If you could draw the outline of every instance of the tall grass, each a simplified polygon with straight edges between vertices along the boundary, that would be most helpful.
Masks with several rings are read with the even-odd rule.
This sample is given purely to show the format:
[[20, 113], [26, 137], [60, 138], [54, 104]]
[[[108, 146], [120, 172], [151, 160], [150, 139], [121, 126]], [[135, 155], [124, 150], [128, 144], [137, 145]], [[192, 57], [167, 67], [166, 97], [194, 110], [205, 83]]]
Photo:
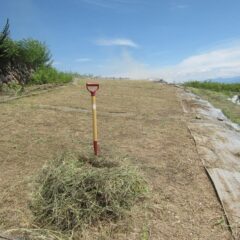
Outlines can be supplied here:
[[73, 74], [69, 73], [61, 72], [52, 67], [44, 67], [44, 66], [40, 68], [35, 72], [33, 74], [30, 81], [30, 84], [38, 84], [55, 83], [67, 83], [71, 81], [73, 77]]
[[184, 83], [185, 86], [191, 87], [195, 88], [206, 89], [219, 92], [240, 92], [240, 83], [231, 83], [233, 84], [222, 83], [207, 81], [202, 82], [198, 81], [192, 81]]

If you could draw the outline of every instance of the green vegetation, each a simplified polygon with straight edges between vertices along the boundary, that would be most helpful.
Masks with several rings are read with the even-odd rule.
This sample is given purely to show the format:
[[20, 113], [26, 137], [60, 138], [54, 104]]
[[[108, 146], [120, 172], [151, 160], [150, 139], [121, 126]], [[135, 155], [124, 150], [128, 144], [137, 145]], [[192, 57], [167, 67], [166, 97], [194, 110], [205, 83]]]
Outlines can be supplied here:
[[17, 45], [19, 49], [19, 55], [21, 59], [28, 67], [35, 70], [40, 67], [45, 66], [49, 66], [51, 62], [51, 56], [50, 51], [46, 45], [45, 44], [33, 39], [24, 39], [22, 40], [17, 42]]
[[36, 223], [40, 224], [40, 227], [51, 227], [56, 230], [67, 231], [82, 229], [87, 226], [95, 225], [103, 221], [115, 221], [125, 215], [138, 200], [145, 196], [147, 189], [146, 183], [135, 168], [127, 164], [121, 159], [108, 159], [82, 156], [80, 157], [69, 153], [63, 155], [54, 161], [49, 162], [41, 172], [37, 181], [35, 194], [34, 194], [31, 208], [35, 216]]
[[194, 93], [205, 99], [210, 102], [216, 107], [222, 110], [223, 113], [232, 121], [238, 124], [240, 124], [240, 109], [239, 105], [232, 103], [228, 98], [240, 93], [240, 83], [234, 83], [230, 84], [222, 83], [207, 81], [199, 82], [201, 81], [192, 81], [184, 83], [184, 86], [188, 87]]
[[202, 89], [205, 89], [220, 92], [226, 92], [224, 93], [231, 92], [240, 92], [240, 83], [238, 83], [228, 84], [215, 82], [207, 81], [199, 82], [201, 81], [192, 81], [184, 83], [185, 86], [190, 87]]
[[37, 84], [56, 83], [67, 83], [71, 81], [73, 76], [71, 73], [66, 73], [57, 71], [55, 68], [51, 67], [47, 67], [43, 66], [43, 67], [38, 68], [36, 72], [32, 74], [30, 81], [31, 84]]
[[19, 83], [15, 81], [12, 81], [7, 84], [0, 84], [0, 93], [4, 93], [8, 95], [18, 95], [22, 93], [24, 89], [20, 84], [19, 86]]
[[48, 48], [45, 43], [32, 39], [25, 39], [18, 41], [16, 41], [10, 38], [9, 22], [8, 19], [0, 35], [0, 90], [7, 92], [11, 92], [12, 88], [11, 87], [12, 83], [16, 84], [16, 83], [22, 87], [29, 83], [34, 84], [57, 83], [66, 83], [72, 80], [73, 74], [60, 72], [51, 66], [51, 62], [52, 63], [50, 50]]

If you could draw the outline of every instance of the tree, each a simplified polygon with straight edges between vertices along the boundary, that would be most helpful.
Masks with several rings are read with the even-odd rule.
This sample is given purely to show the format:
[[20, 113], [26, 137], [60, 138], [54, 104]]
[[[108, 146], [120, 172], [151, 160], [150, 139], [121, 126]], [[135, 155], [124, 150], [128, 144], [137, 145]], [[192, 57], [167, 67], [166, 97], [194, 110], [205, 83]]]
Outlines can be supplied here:
[[33, 70], [35, 70], [40, 67], [45, 66], [49, 66], [51, 63], [51, 55], [49, 50], [45, 44], [37, 40], [31, 39], [24, 39], [22, 40], [17, 42], [19, 49], [19, 59], [23, 62], [30, 68]]
[[0, 74], [3, 74], [5, 71], [6, 66], [8, 63], [10, 58], [10, 54], [9, 49], [10, 51], [9, 44], [9, 33], [10, 35], [9, 26], [9, 21], [7, 18], [7, 21], [2, 31], [1, 33], [0, 31]]
[[1, 33], [0, 31], [0, 47], [2, 45], [5, 39], [9, 36], [10, 33], [9, 26], [10, 28], [9, 23], [9, 19], [7, 19], [7, 21], [2, 31]]
[[28, 83], [30, 79], [33, 72], [40, 68], [50, 66], [51, 64], [51, 55], [49, 50], [47, 46], [43, 43], [37, 40], [31, 39], [25, 39], [18, 41], [13, 40], [9, 37], [10, 33], [10, 26], [8, 18], [7, 21], [3, 29], [0, 33], [0, 83], [8, 83], [12, 81], [16, 81], [23, 86], [24, 84]]

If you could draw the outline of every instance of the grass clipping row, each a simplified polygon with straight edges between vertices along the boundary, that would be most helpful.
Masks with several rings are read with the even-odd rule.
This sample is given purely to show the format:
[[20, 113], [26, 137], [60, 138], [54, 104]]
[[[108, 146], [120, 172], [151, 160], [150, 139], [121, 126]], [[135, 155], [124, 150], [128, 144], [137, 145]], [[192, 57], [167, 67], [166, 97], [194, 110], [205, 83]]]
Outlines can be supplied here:
[[78, 229], [104, 221], [114, 221], [124, 216], [126, 212], [138, 201], [142, 199], [147, 194], [147, 187], [146, 183], [137, 170], [137, 169], [124, 163], [124, 161], [116, 161], [105, 160], [101, 158], [77, 157], [74, 155], [64, 154], [63, 156], [45, 166], [38, 177], [32, 203], [31, 208], [35, 216], [35, 220], [43, 227], [48, 227], [52, 226], [56, 229], [63, 231]]

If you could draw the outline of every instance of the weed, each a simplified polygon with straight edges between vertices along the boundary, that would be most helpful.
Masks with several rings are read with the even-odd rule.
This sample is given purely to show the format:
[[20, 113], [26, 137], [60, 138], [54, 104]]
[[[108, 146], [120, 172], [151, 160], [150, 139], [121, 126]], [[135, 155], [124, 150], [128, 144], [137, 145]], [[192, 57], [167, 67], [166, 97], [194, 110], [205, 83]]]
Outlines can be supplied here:
[[71, 81], [72, 81], [72, 74], [68, 73], [60, 72], [55, 69], [56, 68], [50, 67], [46, 67], [44, 66], [40, 68], [32, 75], [30, 82], [30, 84], [37, 84], [56, 83], [67, 83]]
[[12, 95], [20, 95], [24, 90], [23, 86], [18, 84], [17, 82], [13, 81], [11, 81], [11, 82], [7, 84], [5, 83], [0, 84], [0, 90], [1, 94]]

